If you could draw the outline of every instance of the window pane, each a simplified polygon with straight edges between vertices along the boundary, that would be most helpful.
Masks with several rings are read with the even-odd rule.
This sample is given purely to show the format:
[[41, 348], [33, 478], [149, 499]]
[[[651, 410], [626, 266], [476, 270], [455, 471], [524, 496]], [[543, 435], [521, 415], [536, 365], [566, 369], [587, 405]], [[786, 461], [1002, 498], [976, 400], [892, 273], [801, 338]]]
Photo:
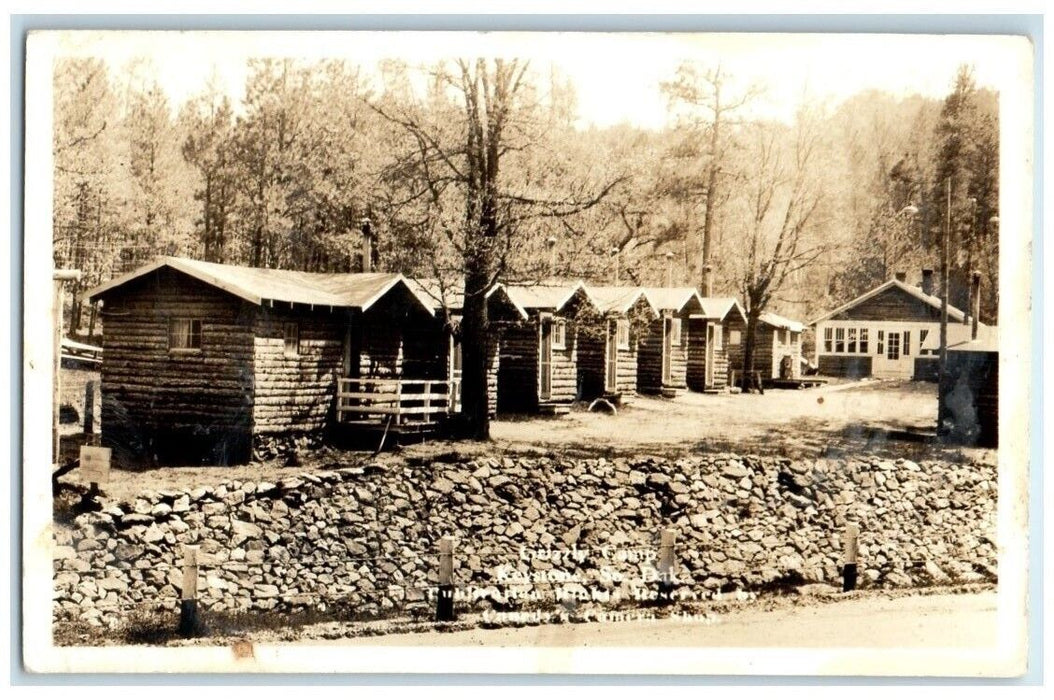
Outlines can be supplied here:
[[824, 330], [824, 346], [825, 352], [833, 352], [833, 329], [827, 326]]
[[903, 334], [903, 346], [902, 351], [905, 356], [911, 355], [911, 335], [910, 331], [905, 331]]
[[292, 356], [299, 354], [299, 328], [297, 323], [292, 322], [284, 324], [284, 351], [285, 355]]
[[839, 353], [843, 353], [845, 351], [844, 334], [844, 328], [836, 328], [835, 331], [835, 352]]
[[868, 344], [868, 328], [860, 328], [860, 343], [859, 352], [866, 355], [869, 351]]
[[856, 353], [857, 349], [857, 329], [851, 327], [848, 331], [847, 353]]

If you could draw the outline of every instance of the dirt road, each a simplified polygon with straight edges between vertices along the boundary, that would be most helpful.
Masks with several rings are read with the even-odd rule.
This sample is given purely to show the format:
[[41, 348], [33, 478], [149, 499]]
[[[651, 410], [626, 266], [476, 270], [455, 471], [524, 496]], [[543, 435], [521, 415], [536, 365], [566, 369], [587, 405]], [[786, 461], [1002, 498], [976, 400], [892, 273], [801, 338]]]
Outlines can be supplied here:
[[891, 599], [871, 596], [826, 603], [813, 603], [770, 610], [743, 609], [731, 613], [702, 615], [692, 619], [670, 618], [572, 624], [545, 624], [536, 626], [477, 629], [446, 633], [426, 632], [304, 643], [364, 646], [498, 646], [587, 647], [612, 646], [841, 648], [850, 647], [886, 648], [903, 647], [978, 647], [995, 645], [997, 621], [996, 592], [908, 596]]

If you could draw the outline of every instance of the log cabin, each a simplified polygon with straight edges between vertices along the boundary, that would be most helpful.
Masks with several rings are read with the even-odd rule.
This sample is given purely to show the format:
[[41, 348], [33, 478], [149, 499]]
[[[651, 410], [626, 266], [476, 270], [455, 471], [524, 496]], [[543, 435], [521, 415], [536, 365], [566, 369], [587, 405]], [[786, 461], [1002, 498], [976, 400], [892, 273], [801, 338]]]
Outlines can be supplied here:
[[[387, 273], [329, 274], [232, 266], [178, 258], [164, 258], [90, 290], [88, 299], [102, 303], [103, 355], [101, 374], [103, 442], [128, 461], [168, 464], [235, 464], [250, 461], [254, 447], [262, 442], [321, 434], [341, 420], [384, 420], [409, 406], [414, 420], [428, 420], [450, 409], [444, 367], [431, 339], [440, 332], [430, 305], [400, 275]], [[424, 383], [434, 377], [437, 382], [432, 393]]]
[[[442, 329], [442, 337], [436, 338], [436, 348], [444, 368], [444, 374], [451, 383], [453, 395], [453, 411], [459, 411], [461, 402], [462, 352], [460, 325], [464, 310], [464, 285], [460, 282], [449, 282], [434, 278], [412, 278], [407, 281], [430, 306]], [[492, 417], [497, 414], [498, 374], [502, 328], [508, 325], [528, 321], [528, 313], [512, 301], [503, 286], [498, 284], [487, 292], [487, 313], [491, 331], [488, 335], [487, 360], [487, 391], [489, 412]]]
[[[802, 348], [802, 335], [805, 327], [803, 323], [769, 312], [763, 312], [759, 316], [755, 330], [755, 341], [753, 370], [760, 374], [762, 382], [781, 379], [801, 379]], [[737, 377], [744, 371], [746, 328], [746, 321], [729, 339], [729, 355], [732, 368]]]
[[642, 289], [632, 287], [610, 286], [588, 286], [587, 292], [599, 313], [594, 318], [586, 319], [580, 317], [578, 371], [581, 396], [585, 401], [603, 398], [615, 404], [623, 403], [637, 392], [638, 353], [638, 341], [653, 320], [660, 316]]
[[[816, 331], [816, 359], [820, 375], [856, 378], [863, 377], [936, 380], [939, 356], [941, 299], [933, 294], [933, 273], [923, 269], [921, 285], [908, 285], [903, 273], [812, 321]], [[948, 305], [948, 346], [971, 339], [971, 317], [956, 307]], [[989, 332], [985, 324], [979, 324], [983, 333]]]
[[548, 282], [532, 285], [508, 285], [501, 288], [515, 306], [524, 312], [527, 318], [518, 322], [506, 324], [502, 332], [498, 380], [498, 413], [524, 413], [563, 414], [569, 412], [571, 404], [581, 397], [578, 379], [578, 335], [577, 320], [580, 314], [589, 315], [599, 313], [582, 283], [557, 283]]
[[659, 394], [672, 398], [678, 391], [688, 389], [687, 381], [689, 360], [687, 328], [692, 315], [705, 316], [702, 299], [693, 287], [668, 288], [645, 288], [644, 292], [653, 308], [657, 311], [658, 317], [649, 323], [646, 331], [641, 336], [638, 353], [638, 391], [647, 394]]
[[686, 382], [690, 390], [705, 393], [716, 393], [726, 390], [730, 383], [730, 353], [741, 340], [746, 327], [746, 316], [742, 307], [735, 298], [700, 297], [703, 312], [690, 315], [688, 324]]

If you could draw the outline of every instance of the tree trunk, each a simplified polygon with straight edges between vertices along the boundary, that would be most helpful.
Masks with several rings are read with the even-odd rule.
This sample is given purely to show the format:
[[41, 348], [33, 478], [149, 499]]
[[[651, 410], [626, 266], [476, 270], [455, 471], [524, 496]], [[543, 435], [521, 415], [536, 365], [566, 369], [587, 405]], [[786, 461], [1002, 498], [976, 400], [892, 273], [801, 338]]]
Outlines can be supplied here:
[[485, 293], [488, 276], [485, 272], [477, 269], [467, 269], [465, 280], [464, 313], [461, 324], [462, 369], [461, 423], [460, 428], [461, 437], [473, 440], [486, 440], [490, 438], [488, 389], [487, 382], [489, 331]]
[[745, 392], [749, 391], [754, 385], [754, 361], [756, 341], [756, 332], [758, 320], [760, 313], [754, 306], [747, 313], [747, 320], [746, 335], [744, 345], [743, 375], [741, 388]]

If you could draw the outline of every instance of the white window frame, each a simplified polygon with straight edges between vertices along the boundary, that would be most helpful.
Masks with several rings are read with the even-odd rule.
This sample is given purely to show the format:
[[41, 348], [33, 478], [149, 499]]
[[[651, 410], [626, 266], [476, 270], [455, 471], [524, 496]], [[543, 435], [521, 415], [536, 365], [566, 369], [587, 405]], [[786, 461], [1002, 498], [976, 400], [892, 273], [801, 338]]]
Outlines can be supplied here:
[[876, 355], [881, 356], [885, 356], [885, 331], [881, 329], [877, 331], [876, 351]]
[[300, 324], [294, 321], [283, 322], [283, 355], [286, 357], [298, 357], [301, 353], [301, 345]]
[[[170, 319], [169, 326], [169, 351], [179, 353], [200, 353], [202, 349], [202, 322], [200, 318], [179, 317]], [[188, 324], [186, 331], [177, 333], [177, 325]], [[188, 344], [183, 345], [181, 341], [185, 338]]]
[[616, 345], [618, 349], [630, 350], [630, 324], [628, 319], [617, 319], [616, 324]]
[[869, 353], [869, 329], [866, 327], [859, 328], [858, 349], [859, 354], [865, 355]]
[[741, 335], [741, 331], [737, 329], [730, 329], [729, 336], [728, 345], [733, 346], [741, 344], [742, 340]]
[[835, 354], [844, 354], [846, 346], [845, 343], [845, 328], [837, 327], [835, 330]]
[[846, 354], [857, 354], [858, 347], [857, 342], [858, 330], [855, 326], [847, 329], [846, 338]]
[[823, 340], [825, 353], [834, 353], [834, 329], [830, 326], [826, 326], [824, 329], [824, 336]]
[[551, 348], [555, 350], [565, 350], [567, 346], [566, 336], [567, 332], [567, 320], [554, 318], [551, 321]]

